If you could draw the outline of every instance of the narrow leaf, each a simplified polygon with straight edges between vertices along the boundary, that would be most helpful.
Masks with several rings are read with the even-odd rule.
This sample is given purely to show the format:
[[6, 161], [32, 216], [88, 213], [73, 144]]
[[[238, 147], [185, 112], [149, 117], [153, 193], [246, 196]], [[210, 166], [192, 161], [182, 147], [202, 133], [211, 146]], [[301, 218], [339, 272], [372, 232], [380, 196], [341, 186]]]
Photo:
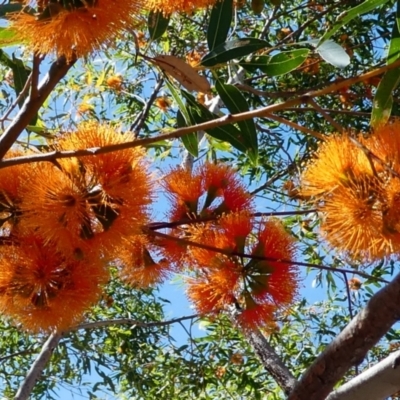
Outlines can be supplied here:
[[[249, 106], [246, 99], [238, 88], [233, 85], [227, 84], [217, 81], [216, 84], [216, 89], [222, 100], [228, 109], [232, 114], [249, 111]], [[256, 127], [253, 119], [248, 119], [237, 123], [239, 127], [244, 144], [247, 148], [249, 157], [254, 164], [257, 164], [258, 154], [258, 144]]]
[[[167, 80], [167, 85], [173, 98], [178, 105], [179, 110], [177, 114], [177, 123], [178, 127], [190, 126], [193, 122], [189, 113], [186, 107], [182, 97], [172, 84]], [[198, 156], [198, 143], [197, 134], [198, 133], [194, 132], [182, 137], [182, 142], [185, 147], [189, 153], [196, 157]]]
[[270, 57], [266, 64], [260, 67], [262, 71], [270, 76], [274, 76], [283, 75], [297, 68], [306, 60], [308, 55], [310, 51], [309, 49], [297, 49], [292, 51], [282, 52], [271, 57]]
[[221, 44], [225, 42], [227, 37], [232, 20], [233, 16], [233, 0], [223, 0], [221, 1], [217, 1], [212, 10], [208, 26], [207, 35], [207, 41], [209, 50], [212, 51], [216, 47]]
[[338, 68], [343, 68], [350, 64], [350, 57], [343, 48], [332, 40], [328, 40], [319, 45], [320, 41], [317, 39], [312, 39], [307, 42], [314, 46], [321, 57], [323, 59], [330, 64]]
[[192, 67], [183, 60], [177, 57], [170, 55], [161, 55], [149, 60], [159, 66], [162, 70], [175, 79], [183, 86], [189, 91], [193, 91], [208, 92], [211, 88], [209, 83], [207, 79], [203, 76], [198, 74], [197, 70]]
[[[181, 137], [183, 145], [189, 153], [195, 157], [198, 157], [198, 142], [197, 133], [193, 132]], [[187, 126], [185, 119], [182, 114], [180, 110], [178, 110], [177, 115], [177, 124], [178, 128], [185, 127]]]
[[4, 28], [0, 27], [0, 46], [3, 47], [11, 46], [20, 44], [21, 40], [20, 39], [16, 39], [16, 32], [9, 28]]
[[160, 38], [165, 32], [168, 26], [170, 19], [170, 17], [165, 17], [162, 12], [158, 11], [154, 12], [150, 11], [148, 18], [148, 29], [150, 37], [150, 41], [154, 41]]
[[224, 63], [231, 60], [236, 58], [240, 58], [261, 49], [269, 46], [268, 42], [259, 39], [253, 38], [248, 38], [246, 39], [237, 39], [230, 41], [224, 43], [218, 46], [213, 50], [204, 56], [201, 61], [201, 65], [207, 67], [211, 67], [221, 63]]
[[[382, 78], [378, 86], [373, 102], [373, 106], [371, 116], [371, 121], [370, 123], [372, 127], [376, 128], [380, 125], [386, 123], [390, 117], [393, 104], [393, 97], [392, 93], [396, 89], [400, 82], [400, 67], [386, 72]], [[397, 3], [396, 20], [393, 27], [391, 40], [390, 42], [387, 60], [387, 64], [390, 64], [398, 60], [400, 56], [400, 33], [399, 29], [400, 15], [400, 0], [398, 0]]]
[[[207, 130], [206, 131], [209, 135], [217, 139], [230, 143], [234, 147], [240, 151], [246, 153], [248, 149], [243, 142], [241, 133], [239, 129], [232, 125], [225, 125]], [[209, 121], [218, 118], [218, 116], [209, 111], [207, 108], [197, 103], [193, 96], [186, 92], [182, 90], [182, 94], [186, 99], [191, 110], [191, 115], [195, 123], [197, 124]]]
[[338, 17], [336, 21], [333, 25], [331, 29], [324, 34], [319, 41], [318, 46], [320, 46], [324, 42], [333, 36], [338, 30], [349, 22], [353, 19], [361, 15], [373, 10], [382, 5], [388, 2], [390, 0], [367, 0], [359, 5], [341, 13]]

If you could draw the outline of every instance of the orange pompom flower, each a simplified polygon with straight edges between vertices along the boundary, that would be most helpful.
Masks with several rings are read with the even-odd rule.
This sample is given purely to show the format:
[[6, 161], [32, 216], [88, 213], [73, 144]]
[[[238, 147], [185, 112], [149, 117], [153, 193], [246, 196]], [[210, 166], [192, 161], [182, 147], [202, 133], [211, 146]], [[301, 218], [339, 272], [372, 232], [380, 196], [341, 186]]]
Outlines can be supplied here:
[[181, 169], [174, 169], [165, 177], [163, 185], [172, 203], [170, 217], [172, 221], [177, 221], [195, 217], [201, 217], [213, 215], [218, 216], [225, 213], [247, 210], [248, 211], [253, 208], [253, 202], [252, 198], [246, 190], [233, 169], [225, 165], [218, 165], [210, 163], [206, 163], [192, 172]]
[[24, 329], [33, 332], [67, 329], [81, 320], [84, 313], [101, 297], [102, 285], [108, 281], [108, 271], [98, 259], [86, 258], [82, 260], [68, 258], [57, 250], [54, 246], [45, 244], [40, 238], [31, 235], [20, 239], [18, 244], [1, 249], [0, 256], [1, 261], [0, 276], [0, 308], [3, 314], [21, 324]]
[[21, 208], [24, 214], [21, 224], [23, 231], [31, 232], [35, 231], [42, 236], [46, 243], [54, 242], [66, 253], [80, 252], [87, 247], [86, 240], [92, 238], [94, 234], [100, 231], [101, 226], [91, 208], [88, 198], [88, 194], [95, 186], [89, 186], [82, 176], [77, 163], [70, 159], [63, 161], [65, 171], [49, 163], [42, 163], [36, 164], [28, 180], [29, 184], [25, 188]]
[[38, 54], [44, 54], [55, 53], [57, 57], [64, 56], [69, 60], [87, 55], [103, 46], [110, 46], [117, 35], [127, 27], [131, 27], [133, 22], [143, 8], [143, 3], [139, 0], [91, 0], [79, 1], [71, 0], [55, 1], [47, 0], [41, 1], [37, 0], [33, 2], [26, 0], [26, 4], [37, 8], [37, 14], [33, 15], [23, 12], [13, 15], [11, 29], [16, 32], [17, 38], [25, 42], [29, 48]]
[[[21, 218], [21, 204], [23, 196], [23, 190], [27, 183], [28, 178], [31, 174], [32, 168], [32, 164], [22, 164], [0, 169], [0, 236], [8, 236], [14, 232]], [[6, 158], [10, 158], [24, 155], [25, 153], [18, 151], [12, 151], [7, 153]]]
[[181, 12], [186, 14], [190, 14], [194, 12], [198, 9], [205, 8], [214, 4], [215, 4], [216, 0], [185, 0], [173, 1], [151, 0], [146, 3], [149, 8], [154, 11], [158, 11], [163, 12], [164, 15], [169, 15], [175, 12]]
[[304, 196], [313, 196], [318, 197], [330, 192], [341, 186], [348, 186], [355, 179], [362, 175], [369, 176], [373, 176], [373, 171], [370, 163], [366, 155], [346, 135], [338, 136], [334, 135], [327, 138], [327, 140], [321, 145], [316, 154], [316, 158], [309, 163], [302, 175], [301, 180], [302, 181], [300, 194]]
[[240, 277], [240, 266], [234, 262], [228, 260], [218, 267], [210, 268], [207, 273], [195, 278], [187, 278], [187, 294], [189, 298], [193, 303], [197, 311], [201, 313], [218, 312], [226, 308], [227, 305], [235, 304], [235, 292], [238, 286]]
[[256, 235], [251, 233], [253, 225], [249, 214], [244, 212], [229, 214], [220, 218], [217, 223], [209, 223], [187, 228], [191, 241], [224, 250], [223, 254], [210, 248], [204, 249], [193, 245], [189, 246], [189, 254], [188, 258], [198, 277], [189, 279], [188, 297], [194, 301], [196, 309], [200, 312], [220, 311], [230, 306], [239, 305], [241, 312], [239, 319], [245, 327], [251, 328], [266, 325], [271, 321], [276, 310], [288, 307], [294, 300], [297, 293], [298, 281], [297, 269], [291, 262], [294, 256], [295, 250], [294, 240], [285, 230], [280, 221], [272, 219], [262, 223], [262, 227]]
[[[148, 222], [148, 207], [153, 198], [153, 184], [145, 162], [143, 150], [138, 148], [129, 148], [121, 151], [89, 156], [79, 157], [79, 171], [74, 172], [82, 175], [87, 186], [87, 201], [97, 222], [93, 229], [95, 236], [93, 240], [104, 251], [118, 253], [121, 238], [141, 233], [142, 226]], [[74, 150], [90, 148], [97, 148], [134, 141], [134, 136], [128, 133], [122, 134], [109, 126], [90, 122], [79, 125], [77, 131], [61, 136], [55, 145], [58, 150]], [[101, 230], [96, 229], [100, 223]]]
[[[117, 263], [121, 266], [119, 275], [123, 281], [135, 287], [144, 288], [160, 283], [168, 277], [173, 270], [173, 264], [164, 259], [160, 259], [160, 252], [156, 246], [144, 235], [136, 235], [130, 238], [124, 238], [123, 243], [119, 252]], [[157, 262], [154, 258], [159, 259]]]

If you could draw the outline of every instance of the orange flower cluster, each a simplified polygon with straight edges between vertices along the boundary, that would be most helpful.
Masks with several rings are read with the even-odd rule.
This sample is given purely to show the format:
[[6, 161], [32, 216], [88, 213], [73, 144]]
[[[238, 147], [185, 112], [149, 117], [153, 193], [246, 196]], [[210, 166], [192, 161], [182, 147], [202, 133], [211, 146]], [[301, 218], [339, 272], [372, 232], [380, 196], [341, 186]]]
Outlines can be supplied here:
[[103, 45], [109, 46], [117, 35], [124, 29], [132, 26], [132, 22], [139, 14], [143, 8], [143, 2], [139, 0], [39, 0], [33, 1], [29, 0], [24, 0], [25, 4], [30, 7], [37, 8], [36, 16], [31, 13], [23, 12], [13, 15], [11, 29], [17, 33], [18, 38], [26, 43], [30, 49], [39, 54], [44, 54], [54, 53], [58, 56], [65, 56], [69, 61], [75, 57], [82, 57], [98, 49]]
[[395, 121], [377, 129], [369, 138], [357, 137], [359, 145], [347, 135], [330, 137], [320, 147], [315, 158], [308, 166], [302, 176], [302, 186], [301, 195], [312, 196], [315, 200], [319, 209], [323, 214], [321, 229], [324, 236], [332, 246], [342, 251], [351, 258], [371, 261], [400, 252], [400, 141], [398, 133], [400, 129], [400, 121]]
[[[236, 212], [225, 215], [218, 219], [218, 224], [206, 224], [188, 227], [191, 240], [206, 245], [208, 249], [190, 246], [188, 250], [188, 257], [191, 261], [191, 265], [196, 268], [195, 276], [188, 279], [188, 296], [200, 313], [216, 312], [228, 309], [233, 306], [238, 306], [242, 310], [238, 318], [244, 327], [251, 328], [258, 326], [265, 327], [273, 321], [274, 313], [278, 310], [289, 306], [296, 296], [298, 284], [298, 276], [295, 267], [289, 262], [293, 260], [295, 250], [293, 238], [287, 233], [279, 221], [274, 219], [261, 223], [258, 232], [254, 233], [254, 224], [249, 213], [245, 212]], [[225, 250], [223, 254], [213, 251], [213, 247]], [[249, 254], [248, 259], [242, 254]]]
[[[148, 222], [148, 206], [152, 199], [152, 185], [144, 163], [142, 150], [131, 148], [118, 152], [73, 158], [61, 159], [54, 163], [23, 164], [0, 170], [0, 216], [2, 245], [0, 249], [0, 311], [22, 324], [24, 328], [33, 331], [67, 328], [81, 319], [84, 312], [100, 297], [102, 285], [107, 282], [109, 274], [105, 264], [116, 257], [127, 246], [120, 238], [131, 238], [142, 233], [142, 226]], [[78, 131], [60, 135], [53, 147], [57, 150], [76, 150], [120, 144], [134, 140], [130, 134], [121, 134], [108, 126], [95, 123], [87, 123], [79, 126]]]
[[161, 0], [151, 0], [146, 3], [148, 8], [154, 11], [158, 11], [163, 13], [164, 15], [168, 16], [173, 13], [180, 12], [188, 14], [193, 14], [196, 10], [213, 6], [216, 2], [216, 0], [181, 0], [175, 1], [167, 0], [169, 1]]
[[[171, 222], [180, 222], [179, 226], [173, 229], [171, 235], [178, 240], [159, 240], [157, 245], [164, 246], [163, 256], [178, 267], [189, 266], [190, 276], [187, 280], [188, 286], [188, 296], [200, 313], [219, 312], [238, 305], [241, 310], [240, 319], [245, 327], [263, 326], [269, 323], [277, 309], [288, 306], [295, 297], [298, 279], [295, 269], [290, 262], [294, 255], [294, 241], [277, 220], [272, 220], [262, 223], [258, 231], [254, 232], [254, 222], [251, 213], [253, 206], [252, 199], [243, 187], [234, 170], [227, 166], [207, 163], [192, 172], [180, 169], [174, 169], [164, 178], [163, 185], [170, 197], [171, 207], [170, 218]], [[192, 223], [198, 218], [205, 222]], [[250, 257], [243, 257], [247, 249]]]

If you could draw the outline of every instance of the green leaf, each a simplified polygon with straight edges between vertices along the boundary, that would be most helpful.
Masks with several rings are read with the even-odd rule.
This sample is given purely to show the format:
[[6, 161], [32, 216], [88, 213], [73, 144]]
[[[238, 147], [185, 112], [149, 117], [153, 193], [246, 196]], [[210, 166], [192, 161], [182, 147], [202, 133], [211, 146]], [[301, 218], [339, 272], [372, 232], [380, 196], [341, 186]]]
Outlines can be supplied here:
[[[193, 132], [181, 137], [184, 146], [190, 154], [194, 156], [194, 157], [198, 157], [198, 142], [197, 133]], [[178, 110], [177, 115], [177, 125], [179, 128], [188, 126], [187, 125], [185, 119], [182, 114], [180, 110]]]
[[[190, 126], [194, 123], [190, 115], [180, 94], [171, 83], [167, 79], [166, 83], [170, 91], [173, 98], [178, 105], [179, 110], [177, 114], [177, 123], [178, 127]], [[183, 144], [190, 154], [191, 154], [195, 157], [198, 157], [198, 142], [197, 133], [193, 132], [186, 135], [181, 138]]]
[[[3, 51], [0, 48], [0, 63], [6, 66], [12, 70], [13, 74], [14, 85], [17, 96], [21, 93], [30, 74], [31, 70], [23, 64], [22, 60], [17, 58], [13, 55], [12, 59]], [[28, 94], [28, 91], [20, 100], [18, 104], [22, 106]], [[36, 120], [29, 122], [35, 126]]]
[[274, 76], [283, 75], [295, 69], [301, 65], [306, 59], [310, 51], [309, 49], [298, 49], [290, 51], [282, 52], [271, 57], [269, 59], [265, 65], [259, 67], [262, 71], [270, 76]]
[[313, 39], [308, 42], [312, 45], [316, 47], [316, 50], [321, 57], [323, 59], [330, 64], [338, 68], [344, 68], [350, 64], [350, 58], [345, 49], [338, 44], [331, 40], [327, 40], [320, 45], [318, 39]]
[[[370, 125], [376, 129], [379, 125], [386, 123], [390, 117], [393, 104], [393, 97], [392, 93], [396, 89], [400, 82], [400, 68], [395, 68], [385, 73], [382, 78], [378, 86], [373, 102]], [[397, 5], [396, 20], [393, 27], [387, 60], [388, 65], [396, 61], [400, 58], [400, 33], [399, 29], [400, 21], [400, 0], [398, 0]]]
[[201, 65], [207, 67], [211, 67], [221, 63], [224, 63], [231, 60], [236, 58], [240, 58], [261, 49], [269, 46], [268, 42], [259, 39], [253, 38], [248, 38], [246, 39], [237, 39], [230, 41], [224, 43], [218, 46], [213, 50], [204, 56], [201, 61]]
[[2, 47], [13, 46], [21, 43], [21, 40], [15, 38], [16, 34], [16, 32], [9, 28], [4, 28], [0, 27], [0, 47]]
[[333, 36], [338, 30], [349, 22], [353, 19], [361, 15], [373, 10], [382, 5], [388, 2], [390, 0], [367, 0], [359, 5], [341, 13], [338, 17], [336, 21], [333, 25], [331, 29], [322, 36], [319, 41], [318, 46], [320, 46], [324, 42]]
[[225, 42], [227, 37], [232, 20], [233, 16], [233, 0], [220, 0], [222, 1], [217, 1], [212, 10], [210, 18], [208, 25], [207, 36], [207, 41], [209, 50], [212, 51], [216, 47], [221, 44]]
[[148, 16], [148, 29], [150, 36], [150, 41], [154, 41], [160, 38], [165, 32], [168, 26], [170, 19], [170, 17], [165, 17], [162, 12], [158, 11], [155, 12], [151, 11], [150, 12]]
[[[249, 106], [244, 96], [238, 88], [233, 85], [227, 84], [217, 81], [216, 84], [216, 89], [222, 100], [230, 112], [233, 114], [249, 111]], [[253, 119], [248, 119], [237, 123], [239, 127], [243, 141], [248, 150], [247, 151], [250, 159], [254, 165], [257, 165], [258, 153], [258, 141], [256, 127]]]
[[[234, 147], [240, 151], [246, 153], [248, 149], [243, 141], [242, 135], [239, 129], [238, 129], [233, 125], [226, 125], [206, 130], [209, 135], [217, 139], [228, 142]], [[218, 116], [209, 111], [207, 108], [197, 103], [193, 96], [186, 92], [182, 90], [182, 94], [186, 99], [188, 103], [188, 109], [190, 109], [190, 113], [194, 123], [198, 124], [216, 119], [218, 118]]]

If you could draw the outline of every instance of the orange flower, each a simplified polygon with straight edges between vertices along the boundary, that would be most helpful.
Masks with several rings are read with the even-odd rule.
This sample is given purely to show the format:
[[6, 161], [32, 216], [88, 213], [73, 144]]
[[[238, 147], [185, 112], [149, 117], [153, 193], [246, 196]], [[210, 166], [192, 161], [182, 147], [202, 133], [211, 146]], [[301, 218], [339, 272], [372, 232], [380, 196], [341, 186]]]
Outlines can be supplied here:
[[[68, 60], [72, 60], [74, 56], [81, 57], [101, 48], [101, 46], [110, 46], [117, 35], [128, 26], [132, 26], [132, 22], [142, 10], [144, 4], [138, 0], [129, 1], [125, 0], [89, 0], [78, 2], [70, 0], [57, 2], [46, 0], [42, 2], [36, 1], [38, 12], [36, 16], [23, 12], [13, 15], [11, 29], [16, 33], [18, 38], [26, 43], [30, 49], [39, 54], [45, 54], [54, 53], [58, 56], [65, 56]], [[78, 3], [82, 4], [76, 7]]]
[[106, 83], [107, 86], [112, 89], [116, 91], [120, 91], [122, 89], [123, 85], [123, 79], [121, 75], [119, 74], [115, 74], [117, 75], [113, 75], [107, 78]]
[[196, 278], [188, 278], [187, 281], [188, 286], [187, 290], [187, 294], [189, 298], [193, 303], [197, 311], [200, 313], [218, 312], [224, 309], [229, 305], [233, 304], [235, 300], [235, 291], [239, 282], [240, 274], [240, 268], [235, 262], [227, 262], [218, 268], [211, 268], [206, 275]]
[[162, 282], [170, 274], [173, 269], [173, 264], [170, 263], [165, 259], [156, 262], [150, 252], [150, 249], [157, 257], [157, 247], [152, 244], [145, 235], [137, 235], [130, 238], [126, 238], [121, 248], [118, 253], [119, 254], [118, 259], [121, 265], [120, 274], [121, 279], [131, 285], [136, 287], [145, 288]]
[[197, 215], [198, 203], [199, 198], [203, 195], [202, 177], [200, 175], [192, 174], [190, 171], [179, 168], [173, 170], [166, 176], [165, 176], [162, 184], [168, 195], [172, 203], [170, 218], [173, 221], [178, 221], [189, 217], [192, 215]]
[[226, 212], [248, 210], [252, 209], [252, 199], [241, 182], [233, 169], [226, 165], [219, 164], [205, 163], [201, 169], [201, 174], [204, 178], [204, 185], [207, 195], [203, 208], [203, 212], [211, 206], [215, 199], [221, 197], [223, 200], [221, 204], [211, 209], [214, 213], [219, 214]]
[[[247, 274], [246, 278], [248, 282], [249, 290], [255, 298], [259, 300], [263, 299], [277, 307], [284, 307], [291, 304], [297, 292], [298, 281], [297, 268], [288, 262], [294, 259], [295, 251], [295, 242], [291, 235], [287, 233], [281, 222], [276, 219], [270, 219], [264, 223], [262, 228], [258, 235], [258, 242], [254, 245], [251, 255], [266, 257], [266, 260], [262, 260], [252, 259], [245, 267]], [[280, 259], [286, 261], [281, 263]]]
[[311, 161], [302, 175], [302, 188], [300, 194], [304, 196], [320, 196], [333, 191], [340, 186], [348, 186], [355, 179], [362, 175], [372, 176], [373, 174], [369, 160], [363, 152], [351, 142], [349, 136], [330, 136], [320, 147], [316, 155], [316, 159]]
[[[226, 250], [230, 252], [234, 250], [236, 245], [234, 237], [227, 236], [217, 225], [210, 223], [201, 224], [189, 225], [186, 230], [187, 234], [191, 241], [209, 246], [213, 248]], [[201, 268], [210, 268], [216, 264], [219, 265], [227, 261], [227, 256], [221, 253], [219, 253], [211, 249], [206, 249], [195, 246], [189, 246], [189, 255], [188, 257], [192, 263]]]
[[[360, 258], [368, 260], [375, 260], [389, 254], [393, 251], [392, 245], [389, 237], [384, 235], [384, 229], [382, 217], [382, 210], [383, 189], [376, 185], [372, 185], [370, 180], [361, 180], [346, 188], [342, 188], [331, 195], [326, 201], [322, 209], [324, 216], [321, 227], [322, 233], [332, 246], [344, 252], [354, 258]], [[388, 226], [394, 224], [391, 221]]]
[[[398, 173], [400, 173], [400, 139], [398, 133], [400, 129], [400, 119], [397, 119], [390, 122], [385, 125], [379, 126], [371, 136], [365, 140], [366, 147], [371, 150], [373, 154], [392, 168]], [[380, 164], [376, 163], [376, 170], [383, 173], [384, 169]], [[384, 174], [388, 174], [387, 170]]]
[[[79, 157], [80, 170], [84, 175], [84, 179], [88, 186], [87, 200], [96, 219], [100, 223], [102, 228], [95, 238], [98, 245], [105, 251], [113, 251], [119, 247], [120, 238], [140, 233], [142, 227], [148, 220], [148, 207], [153, 198], [152, 190], [153, 184], [145, 163], [143, 150], [136, 148], [129, 148], [121, 151], [91, 156]], [[60, 137], [56, 145], [57, 150], [74, 150], [90, 148], [97, 148], [134, 141], [133, 135], [127, 133], [123, 135], [107, 125], [102, 125], [92, 122], [80, 124], [77, 131]]]
[[348, 282], [350, 290], [356, 291], [360, 290], [362, 286], [362, 282], [357, 278], [350, 278]]
[[172, 102], [167, 96], [164, 96], [156, 98], [155, 103], [155, 105], [159, 108], [164, 112], [166, 112], [170, 106], [171, 106]]
[[102, 290], [101, 286], [108, 281], [108, 274], [102, 263], [97, 259], [89, 259], [81, 260], [71, 259], [62, 254], [53, 246], [44, 244], [43, 240], [31, 235], [20, 241], [18, 245], [10, 246], [6, 249], [1, 249], [0, 257], [1, 261], [0, 278], [0, 308], [3, 314], [22, 324], [24, 329], [34, 332], [67, 329], [81, 320], [84, 313], [100, 298]]
[[249, 235], [253, 228], [253, 225], [251, 217], [249, 213], [245, 211], [246, 212], [240, 212], [225, 214], [217, 221], [222, 230], [225, 237], [232, 239], [235, 244], [233, 251], [237, 252], [244, 253], [245, 249], [244, 251], [247, 236]]
[[216, 0], [182, 0], [176, 1], [167, 0], [169, 1], [155, 0], [150, 0], [147, 5], [151, 10], [163, 12], [164, 15], [169, 15], [175, 12], [181, 12], [187, 14], [191, 14], [198, 9], [205, 8], [214, 4]]
[[85, 240], [90, 238], [101, 229], [101, 225], [98, 223], [88, 201], [88, 186], [78, 171], [74, 171], [76, 164], [70, 160], [63, 160], [64, 167], [73, 173], [69, 174], [49, 163], [36, 164], [25, 188], [21, 208], [24, 214], [21, 224], [23, 230], [28, 232], [35, 231], [44, 238], [45, 242], [55, 242], [64, 251], [72, 253], [85, 246]]
[[[21, 203], [23, 195], [22, 191], [32, 170], [32, 164], [23, 164], [0, 169], [0, 220], [1, 236], [7, 236], [16, 228], [21, 216]], [[12, 151], [7, 153], [6, 158], [10, 158], [25, 155], [27, 155], [20, 151]]]
[[258, 302], [252, 298], [250, 294], [246, 293], [244, 297], [244, 308], [238, 317], [239, 321], [245, 329], [253, 329], [257, 327], [264, 326], [271, 324], [276, 308], [272, 303], [268, 303]]

